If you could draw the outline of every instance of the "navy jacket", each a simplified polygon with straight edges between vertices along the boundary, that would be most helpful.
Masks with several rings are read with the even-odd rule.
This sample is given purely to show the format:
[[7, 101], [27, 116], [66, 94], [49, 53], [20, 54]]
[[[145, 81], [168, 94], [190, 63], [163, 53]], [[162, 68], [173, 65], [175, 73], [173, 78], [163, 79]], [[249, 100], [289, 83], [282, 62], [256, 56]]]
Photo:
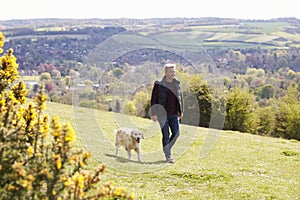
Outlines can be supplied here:
[[[151, 116], [155, 115], [160, 116], [165, 114], [165, 111], [162, 110], [160, 106], [163, 106], [161, 107], [166, 108], [167, 100], [168, 89], [166, 85], [166, 80], [165, 76], [164, 76], [161, 81], [155, 81], [152, 93], [151, 100], [151, 105], [150, 116]], [[176, 108], [177, 106], [177, 114], [180, 115], [183, 113], [183, 100], [181, 88], [179, 79], [174, 78], [173, 80], [174, 88], [175, 89], [174, 93], [177, 99]], [[155, 106], [156, 104], [161, 105], [159, 106]]]

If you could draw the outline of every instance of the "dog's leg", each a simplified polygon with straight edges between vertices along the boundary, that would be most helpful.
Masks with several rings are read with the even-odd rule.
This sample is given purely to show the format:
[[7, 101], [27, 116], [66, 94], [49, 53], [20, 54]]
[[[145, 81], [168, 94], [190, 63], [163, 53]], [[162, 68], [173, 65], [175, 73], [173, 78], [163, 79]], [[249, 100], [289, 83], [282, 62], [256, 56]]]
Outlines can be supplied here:
[[141, 155], [140, 151], [136, 152], [138, 153], [138, 161], [141, 162]]
[[118, 156], [118, 147], [116, 147], [116, 151], [115, 155]]
[[137, 153], [138, 157], [138, 161], [141, 162], [141, 153], [140, 148], [136, 148], [135, 150]]
[[120, 146], [116, 146], [116, 150], [115, 155], [118, 156], [119, 152], [120, 151], [118, 151]]
[[127, 150], [128, 155], [128, 159], [131, 160], [132, 160], [131, 150]]
[[116, 149], [115, 154], [117, 157], [119, 153], [118, 150], [121, 145], [119, 144], [117, 135], [117, 131], [118, 130], [114, 129], [115, 139], [115, 143]]

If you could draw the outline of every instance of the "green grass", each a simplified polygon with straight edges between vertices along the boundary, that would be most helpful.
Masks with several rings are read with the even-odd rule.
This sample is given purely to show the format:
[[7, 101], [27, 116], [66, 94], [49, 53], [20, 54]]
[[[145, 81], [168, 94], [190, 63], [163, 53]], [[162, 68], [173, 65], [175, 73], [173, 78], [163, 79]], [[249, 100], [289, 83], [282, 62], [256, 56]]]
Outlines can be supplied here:
[[[103, 183], [113, 179], [118, 186], [124, 187], [129, 191], [134, 193], [137, 199], [198, 199], [299, 199], [300, 177], [299, 171], [300, 163], [300, 141], [266, 137], [231, 131], [220, 131], [184, 125], [181, 126], [181, 134], [174, 148], [173, 154], [177, 162], [173, 164], [165, 164], [161, 147], [161, 136], [158, 124], [145, 119], [109, 112], [105, 112], [48, 102], [46, 112], [53, 116], [58, 114], [63, 122], [71, 122], [77, 134], [77, 145], [91, 152], [92, 156], [90, 167], [92, 168], [102, 163], [107, 164], [107, 170], [102, 177]], [[120, 126], [137, 127], [145, 131], [145, 138], [142, 142], [142, 163], [137, 163], [137, 155], [133, 152], [133, 161], [129, 161], [124, 149], [120, 148], [120, 157], [114, 157], [115, 150], [113, 144], [113, 130]], [[209, 154], [199, 153], [205, 151]]]

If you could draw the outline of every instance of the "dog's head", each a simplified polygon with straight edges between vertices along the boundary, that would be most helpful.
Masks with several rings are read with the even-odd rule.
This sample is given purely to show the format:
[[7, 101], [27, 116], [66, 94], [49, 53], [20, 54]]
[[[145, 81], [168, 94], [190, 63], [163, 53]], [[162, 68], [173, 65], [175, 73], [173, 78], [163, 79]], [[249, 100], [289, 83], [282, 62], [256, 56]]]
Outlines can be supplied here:
[[131, 136], [135, 139], [137, 143], [140, 143], [140, 140], [143, 139], [144, 139], [144, 134], [141, 130], [135, 129], [134, 128], [131, 132]]

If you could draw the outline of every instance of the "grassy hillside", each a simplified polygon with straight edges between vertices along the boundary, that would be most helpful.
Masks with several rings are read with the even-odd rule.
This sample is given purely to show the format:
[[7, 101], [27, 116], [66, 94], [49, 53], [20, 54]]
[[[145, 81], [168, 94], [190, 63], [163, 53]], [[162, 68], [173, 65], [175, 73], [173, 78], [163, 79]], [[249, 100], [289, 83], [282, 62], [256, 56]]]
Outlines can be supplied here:
[[[228, 131], [219, 131], [182, 125], [180, 137], [174, 148], [174, 156], [178, 162], [174, 164], [165, 164], [161, 148], [159, 125], [147, 119], [136, 118], [113, 113], [102, 112], [84, 108], [80, 108], [48, 102], [46, 113], [61, 116], [61, 120], [71, 122], [76, 131], [78, 144], [92, 153], [91, 168], [103, 162], [107, 165], [107, 170], [103, 177], [103, 182], [114, 180], [117, 185], [125, 187], [136, 195], [136, 199], [245, 199], [299, 199], [300, 177], [299, 171], [300, 163], [300, 141], [265, 137], [243, 133]], [[145, 131], [145, 138], [142, 142], [142, 163], [136, 162], [137, 156], [133, 154], [133, 161], [127, 160], [125, 149], [120, 150], [120, 157], [114, 157], [115, 150], [113, 144], [113, 130], [120, 126], [137, 127]]]

